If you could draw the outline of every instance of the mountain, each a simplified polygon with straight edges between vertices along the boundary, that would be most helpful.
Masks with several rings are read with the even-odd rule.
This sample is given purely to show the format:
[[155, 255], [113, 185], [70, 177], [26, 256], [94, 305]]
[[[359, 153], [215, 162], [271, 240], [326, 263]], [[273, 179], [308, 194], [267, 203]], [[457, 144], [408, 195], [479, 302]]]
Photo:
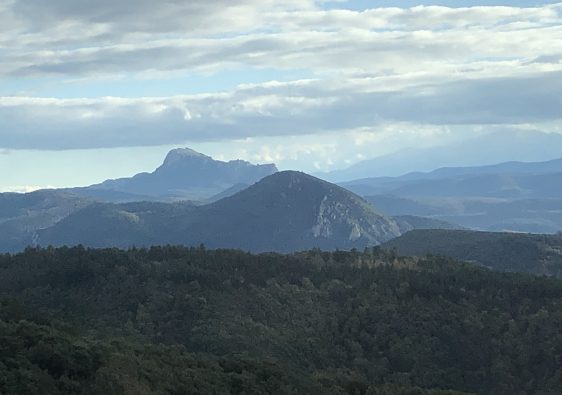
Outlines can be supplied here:
[[455, 175], [440, 175], [433, 173], [411, 175], [394, 178], [378, 178], [364, 179], [342, 183], [341, 185], [363, 195], [384, 194], [390, 194], [409, 197], [462, 197], [466, 198], [475, 197], [531, 199], [536, 198], [562, 198], [562, 160], [557, 172], [545, 173], [534, 173], [530, 172], [522, 173], [479, 173], [477, 168], [474, 169], [475, 173], [466, 173]]
[[170, 244], [198, 245], [202, 243], [210, 247], [230, 247], [256, 251], [297, 251], [316, 247], [324, 249], [349, 249], [377, 245], [401, 234], [400, 229], [395, 221], [378, 213], [362, 198], [338, 186], [299, 172], [285, 171], [271, 175], [234, 195], [204, 206], [198, 206], [188, 203], [166, 204], [162, 203], [96, 204], [72, 214], [54, 226], [40, 232], [38, 242], [42, 245], [73, 245], [80, 244], [97, 247], [111, 246], [124, 247], [135, 245]]
[[399, 226], [401, 233], [405, 233], [413, 230], [436, 229], [440, 229], [459, 230], [464, 229], [463, 227], [449, 222], [432, 218], [408, 215], [401, 216], [395, 216], [391, 218], [396, 221]]
[[437, 179], [472, 174], [496, 174], [500, 173], [507, 174], [533, 174], [556, 173], [562, 171], [562, 157], [548, 161], [534, 162], [511, 161], [497, 164], [483, 166], [461, 167], [446, 167], [437, 169], [427, 173], [416, 172], [407, 174], [399, 178], [402, 179], [415, 179], [421, 176], [425, 179]]
[[52, 226], [72, 213], [85, 207], [92, 203], [91, 201], [68, 193], [54, 190], [43, 190], [25, 194], [5, 193], [0, 194], [0, 251], [7, 252], [20, 250], [33, 243], [38, 230], [47, 228]]
[[[202, 208], [204, 215], [200, 217], [196, 227], [208, 230], [203, 242], [208, 245], [239, 247], [262, 251], [270, 250], [281, 251], [293, 251], [317, 247], [325, 249], [339, 249], [361, 248], [378, 244], [400, 234], [397, 224], [392, 220], [378, 213], [362, 198], [338, 186], [300, 172], [286, 171], [268, 177], [239, 193]], [[221, 243], [216, 244], [220, 237]]]
[[383, 212], [393, 216], [408, 215], [421, 216], [458, 224], [465, 228], [481, 230], [538, 233], [555, 233], [562, 229], [562, 199], [511, 199], [475, 198], [407, 198], [391, 195], [366, 196], [368, 201]]
[[428, 254], [444, 255], [452, 258], [475, 263], [497, 270], [516, 272], [525, 272], [533, 274], [562, 277], [562, 235], [542, 235], [507, 233], [499, 233], [453, 230], [414, 230], [384, 244], [382, 248], [391, 249], [396, 248], [400, 254], [406, 255], [421, 256]]
[[[506, 173], [488, 174], [470, 174], [441, 179], [415, 180], [400, 183], [387, 189], [389, 182], [381, 188], [375, 185], [371, 185], [370, 193], [391, 193], [399, 196], [416, 197], [461, 197], [465, 198], [476, 197], [501, 198], [532, 199], [543, 199], [562, 198], [562, 172], [557, 173], [535, 174], [510, 174]], [[358, 189], [352, 186], [350, 188], [356, 190]]]
[[458, 224], [466, 228], [495, 231], [510, 231], [540, 233], [555, 233], [562, 228], [562, 158], [544, 162], [511, 162], [479, 167], [441, 168], [428, 173], [416, 172], [397, 177], [373, 177], [346, 182], [339, 185], [363, 196], [372, 204], [386, 214], [423, 216]]
[[175, 149], [169, 152], [161, 166], [151, 173], [140, 173], [130, 178], [126, 178], [110, 180], [84, 188], [78, 188], [68, 189], [69, 192], [106, 201], [117, 202], [126, 202], [146, 200], [205, 200], [239, 184], [251, 184], [278, 171], [274, 164], [256, 165], [240, 160], [226, 162], [217, 160], [187, 148], [184, 149]]
[[233, 195], [249, 187], [250, 186], [249, 184], [239, 183], [207, 199], [208, 202], [214, 202]]
[[376, 158], [362, 161], [346, 169], [338, 170], [318, 175], [324, 179], [335, 182], [340, 182], [371, 177], [394, 177], [413, 172], [426, 172], [443, 167], [457, 167], [478, 166], [503, 162], [516, 161], [535, 162], [562, 157], [562, 135], [555, 133], [547, 133], [536, 131], [512, 130], [507, 130], [498, 132], [486, 133], [463, 141], [430, 148], [412, 148]]
[[[501, 175], [505, 178], [509, 177], [534, 178], [528, 176], [543, 176], [546, 174], [554, 174], [562, 172], [562, 158], [540, 162], [519, 162], [515, 161], [483, 166], [459, 167], [447, 167], [441, 168], [428, 172], [414, 172], [396, 177], [371, 177], [358, 179], [339, 183], [340, 185], [362, 194], [389, 193], [399, 188], [423, 184], [420, 182], [432, 182], [446, 180], [472, 180], [476, 178], [484, 179]], [[432, 192], [442, 196], [443, 190], [436, 190]]]

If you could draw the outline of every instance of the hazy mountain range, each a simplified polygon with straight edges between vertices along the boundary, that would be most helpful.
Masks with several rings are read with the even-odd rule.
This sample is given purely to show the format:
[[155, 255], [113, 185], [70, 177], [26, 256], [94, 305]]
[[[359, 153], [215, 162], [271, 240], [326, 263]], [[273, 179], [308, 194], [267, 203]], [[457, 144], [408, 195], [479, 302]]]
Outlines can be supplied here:
[[397, 177], [372, 177], [342, 183], [338, 186], [303, 173], [290, 171], [278, 172], [275, 165], [255, 165], [241, 161], [222, 162], [188, 149], [178, 149], [170, 152], [160, 167], [151, 173], [142, 173], [133, 177], [108, 181], [89, 187], [39, 191], [27, 194], [0, 194], [0, 251], [18, 251], [29, 245], [67, 245], [81, 244], [97, 247], [113, 246], [122, 247], [162, 244], [204, 244], [210, 247], [229, 247], [257, 251], [293, 251], [317, 247], [325, 249], [347, 249], [378, 245], [412, 230], [421, 229], [465, 229], [554, 233], [562, 228], [562, 159], [543, 162], [511, 162], [478, 167], [442, 168], [427, 173], [416, 172]]
[[484, 196], [502, 198], [562, 198], [562, 189], [558, 182], [562, 174], [562, 158], [545, 162], [510, 162], [487, 166], [477, 167], [442, 168], [426, 173], [419, 172], [411, 173], [398, 177], [378, 177], [361, 179], [340, 183], [341, 185], [352, 189], [357, 193], [368, 195], [390, 193], [407, 196], [461, 197]]
[[[341, 187], [303, 173], [291, 171], [278, 172], [274, 165], [259, 166], [240, 161], [221, 162], [187, 149], [170, 151], [163, 165], [154, 172], [119, 180], [111, 180], [90, 187], [59, 190], [46, 190], [25, 194], [0, 194], [0, 228], [7, 237], [0, 239], [0, 251], [18, 251], [29, 245], [73, 245], [80, 244], [96, 247], [124, 247], [163, 244], [205, 245], [220, 248], [232, 247], [255, 251], [297, 251], [316, 247], [328, 250], [358, 248], [377, 245], [412, 229], [459, 228], [440, 220], [410, 216], [388, 217], [378, 212], [363, 198]], [[205, 189], [206, 196], [224, 186], [225, 190], [204, 200], [194, 201], [169, 201], [183, 195], [174, 193], [179, 190], [186, 195]], [[273, 173], [249, 186], [245, 183], [269, 173]]]
[[[441, 228], [458, 228], [440, 220], [410, 216], [392, 218], [379, 213], [363, 198], [341, 187], [302, 173], [293, 171], [277, 172], [275, 165], [255, 165], [242, 161], [221, 162], [188, 149], [175, 149], [169, 153], [160, 167], [151, 173], [142, 173], [130, 178], [111, 180], [89, 187], [39, 191], [26, 194], [0, 194], [0, 230], [6, 236], [0, 240], [0, 251], [18, 251], [29, 245], [72, 245], [81, 244], [97, 247], [117, 247], [146, 246], [156, 244], [204, 244], [211, 247], [232, 247], [255, 251], [293, 251], [312, 248], [335, 249], [361, 248], [379, 244], [412, 229]], [[196, 196], [197, 200], [185, 200]]]
[[394, 177], [413, 172], [428, 172], [441, 167], [470, 167], [514, 161], [536, 162], [558, 158], [562, 157], [562, 135], [557, 133], [546, 133], [537, 131], [515, 130], [506, 130], [498, 132], [484, 133], [475, 137], [462, 141], [429, 148], [413, 148], [368, 160], [362, 161], [348, 168], [325, 173], [315, 174], [319, 177], [334, 182], [342, 182], [361, 178], [390, 176]]
[[368, 203], [358, 196], [342, 188], [302, 173], [286, 171], [275, 174], [232, 196], [207, 205], [199, 206], [188, 203], [165, 204], [161, 203], [94, 204], [67, 217], [51, 228], [38, 232], [37, 243], [44, 245], [71, 245], [80, 244], [96, 247], [114, 246], [121, 247], [161, 244], [205, 245], [214, 248], [234, 247], [254, 251], [292, 251], [312, 248], [335, 249], [361, 248], [379, 244], [401, 234], [399, 225], [393, 220], [377, 213]]
[[562, 158], [544, 162], [508, 162], [495, 165], [478, 167], [444, 168], [427, 173], [416, 172], [397, 177], [379, 177], [360, 179], [339, 184], [361, 195], [387, 215], [408, 215], [425, 216], [450, 222], [469, 228], [496, 231], [509, 231], [543, 233], [553, 233], [562, 229]]

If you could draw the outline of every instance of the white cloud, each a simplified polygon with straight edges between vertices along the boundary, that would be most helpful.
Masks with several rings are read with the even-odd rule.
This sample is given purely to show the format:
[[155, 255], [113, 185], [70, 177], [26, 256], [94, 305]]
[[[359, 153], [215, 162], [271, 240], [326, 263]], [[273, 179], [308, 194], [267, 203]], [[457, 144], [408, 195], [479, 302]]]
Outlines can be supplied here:
[[21, 186], [7, 186], [1, 187], [0, 192], [1, 193], [7, 192], [12, 193], [27, 193], [43, 189], [51, 189], [54, 187], [50, 186], [46, 186], [28, 185], [25, 185]]
[[376, 129], [387, 125], [418, 124], [418, 131], [436, 130], [433, 126], [468, 125], [511, 125], [556, 122], [562, 118], [562, 72], [528, 74], [521, 77], [511, 77], [432, 80], [425, 75], [420, 80], [403, 81], [399, 88], [389, 90], [383, 78], [357, 77], [350, 80], [307, 80], [288, 83], [269, 83], [243, 86], [231, 92], [158, 98], [118, 98], [72, 99], [9, 97], [0, 98], [0, 118], [4, 122], [0, 131], [0, 149], [64, 149], [139, 146], [240, 139], [258, 136], [284, 136], [347, 132], [363, 128]]
[[303, 135], [251, 138], [230, 141], [226, 144], [214, 143], [197, 143], [190, 146], [200, 151], [222, 160], [227, 160], [241, 158], [256, 163], [264, 163], [275, 162], [280, 169], [303, 170], [309, 172], [321, 172], [337, 169], [364, 159], [389, 154], [410, 147], [423, 148], [455, 142], [468, 138], [475, 132], [473, 127], [464, 127], [422, 126], [409, 123], [383, 124], [373, 128], [364, 128], [336, 133], [321, 133], [313, 135]]
[[157, 7], [147, 0], [132, 3], [121, 0], [96, 2], [75, 1], [18, 0], [1, 13], [0, 20], [17, 20], [20, 27], [4, 29], [0, 36], [0, 46], [3, 50], [3, 61], [0, 67], [0, 75], [24, 76], [57, 75], [69, 77], [172, 71], [205, 72], [244, 66], [295, 69], [307, 68], [319, 73], [323, 71], [368, 71], [372, 73], [401, 73], [454, 65], [460, 73], [464, 66], [487, 60], [504, 61], [516, 59], [528, 61], [537, 57], [560, 56], [562, 52], [562, 4], [532, 8], [496, 7], [450, 8], [445, 7], [381, 8], [361, 12], [345, 10], [321, 10], [311, 1], [267, 1], [247, 0], [239, 2], [213, 1], [159, 2]]

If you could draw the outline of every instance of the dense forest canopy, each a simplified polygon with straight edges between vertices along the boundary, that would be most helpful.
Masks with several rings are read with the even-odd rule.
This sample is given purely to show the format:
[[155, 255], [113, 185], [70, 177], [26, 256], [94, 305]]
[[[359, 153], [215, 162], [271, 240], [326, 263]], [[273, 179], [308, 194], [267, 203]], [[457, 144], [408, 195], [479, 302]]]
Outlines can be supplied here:
[[0, 256], [0, 394], [89, 394], [284, 393], [353, 394], [562, 394], [562, 280], [518, 274], [499, 273], [437, 257], [403, 258], [379, 249], [344, 252], [309, 251], [290, 255], [269, 254], [253, 255], [241, 251], [167, 246], [133, 250], [69, 248], [28, 249], [22, 254]]
[[482, 265], [495, 270], [553, 276], [562, 278], [562, 234], [548, 235], [538, 234], [487, 232], [444, 229], [427, 229], [423, 230], [413, 230], [384, 244], [383, 247], [389, 249], [396, 249], [400, 254], [409, 255], [416, 255], [437, 254], [472, 263]]

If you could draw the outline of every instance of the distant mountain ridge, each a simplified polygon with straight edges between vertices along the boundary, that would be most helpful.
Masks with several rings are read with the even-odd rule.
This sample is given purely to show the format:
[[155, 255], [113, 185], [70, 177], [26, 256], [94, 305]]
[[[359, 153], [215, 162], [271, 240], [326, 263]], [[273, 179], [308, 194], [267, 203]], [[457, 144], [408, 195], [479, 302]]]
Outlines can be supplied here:
[[523, 173], [519, 174], [511, 173], [479, 173], [473, 174], [467, 173], [456, 176], [437, 177], [425, 178], [425, 174], [421, 174], [418, 179], [413, 177], [393, 179], [366, 179], [341, 184], [347, 188], [363, 195], [386, 194], [408, 197], [460, 197], [467, 198], [478, 197], [531, 199], [562, 198], [562, 167], [557, 173]]
[[128, 247], [134, 245], [173, 244], [196, 245], [202, 243], [213, 248], [240, 248], [252, 251], [271, 251], [288, 252], [313, 248], [332, 249], [362, 248], [377, 245], [401, 234], [399, 225], [392, 219], [379, 214], [362, 198], [340, 187], [300, 172], [286, 171], [271, 175], [242, 191], [213, 203], [198, 207], [187, 203], [165, 204], [161, 203], [113, 204], [96, 204], [72, 214], [51, 228], [39, 232], [38, 243], [44, 245], [71, 245], [80, 244], [96, 247]]
[[534, 162], [509, 161], [491, 165], [459, 167], [441, 167], [432, 171], [426, 172], [412, 172], [396, 177], [370, 177], [338, 183], [342, 185], [353, 185], [363, 183], [383, 183], [391, 181], [397, 181], [402, 182], [416, 180], [433, 180], [468, 175], [474, 176], [475, 175], [483, 176], [493, 174], [511, 174], [526, 175], [552, 173], [557, 173], [562, 172], [562, 158], [559, 158], [546, 161]]
[[339, 183], [344, 187], [363, 196], [372, 204], [388, 215], [410, 215], [426, 217], [458, 224], [466, 228], [494, 231], [508, 231], [542, 233], [554, 233], [562, 229], [562, 158], [543, 162], [507, 162], [494, 165], [477, 167], [442, 168], [426, 173], [419, 172], [411, 173], [398, 177], [374, 177]]
[[72, 193], [111, 202], [126, 202], [146, 200], [162, 201], [179, 200], [205, 200], [239, 184], [251, 184], [278, 171], [274, 164], [255, 165], [243, 160], [235, 160], [227, 162], [217, 160], [188, 148], [170, 150], [162, 165], [150, 173], [141, 173], [129, 178], [107, 180], [102, 183], [83, 188], [72, 188], [66, 190]]
[[511, 161], [492, 165], [461, 167], [443, 167], [430, 172], [424, 173], [415, 172], [399, 177], [403, 179], [412, 178], [418, 178], [423, 175], [425, 179], [434, 178], [442, 178], [470, 174], [494, 174], [498, 173], [511, 174], [532, 174], [555, 173], [562, 171], [562, 158], [547, 160], [549, 161], [533, 162]]
[[[343, 183], [339, 186], [303, 173], [291, 171], [277, 172], [275, 165], [255, 165], [242, 161], [222, 162], [188, 149], [178, 149], [170, 152], [161, 166], [152, 173], [142, 173], [132, 178], [112, 180], [87, 188], [39, 191], [29, 194], [0, 194], [0, 232], [5, 236], [0, 241], [0, 251], [18, 251], [31, 244], [49, 245], [82, 244], [95, 247], [123, 247], [168, 244], [196, 245], [201, 243], [215, 248], [239, 248], [257, 252], [268, 251], [290, 252], [318, 247], [327, 250], [361, 248], [377, 245], [412, 230], [427, 229], [468, 229], [516, 232], [555, 233], [562, 229], [562, 159], [540, 162], [510, 162], [481, 167], [443, 168], [427, 173], [410, 173], [400, 177], [374, 177]], [[197, 200], [185, 200], [186, 194], [204, 190], [209, 196]], [[261, 178], [263, 172], [272, 174]]]
[[429, 172], [439, 168], [448, 167], [467, 167], [514, 161], [537, 162], [562, 157], [562, 134], [522, 130], [506, 130], [502, 131], [481, 134], [463, 141], [429, 148], [412, 148], [375, 158], [362, 161], [347, 168], [316, 175], [331, 182], [342, 182], [373, 177], [395, 177], [414, 172]]
[[[193, 245], [202, 243], [212, 247], [240, 248], [255, 251], [271, 251], [290, 252], [317, 247], [325, 249], [341, 249], [362, 248], [379, 244], [408, 230], [422, 228], [458, 228], [444, 221], [413, 216], [394, 218], [379, 213], [364, 199], [341, 187], [300, 172], [288, 171], [279, 173], [274, 165], [253, 165], [244, 161], [221, 162], [189, 149], [175, 149], [169, 153], [161, 166], [152, 173], [142, 173], [130, 178], [111, 180], [90, 187], [39, 191], [27, 194], [0, 194], [0, 231], [4, 236], [0, 241], [0, 252], [17, 252], [30, 245], [67, 245], [81, 244], [98, 247], [110, 246], [125, 247], [136, 245], [175, 244]], [[195, 196], [201, 197], [196, 200], [185, 200]]]
[[399, 215], [397, 216], [393, 216], [392, 218], [399, 226], [401, 233], [403, 234], [413, 230], [461, 230], [466, 229], [459, 225], [449, 222], [441, 220], [426, 217], [407, 215]]

